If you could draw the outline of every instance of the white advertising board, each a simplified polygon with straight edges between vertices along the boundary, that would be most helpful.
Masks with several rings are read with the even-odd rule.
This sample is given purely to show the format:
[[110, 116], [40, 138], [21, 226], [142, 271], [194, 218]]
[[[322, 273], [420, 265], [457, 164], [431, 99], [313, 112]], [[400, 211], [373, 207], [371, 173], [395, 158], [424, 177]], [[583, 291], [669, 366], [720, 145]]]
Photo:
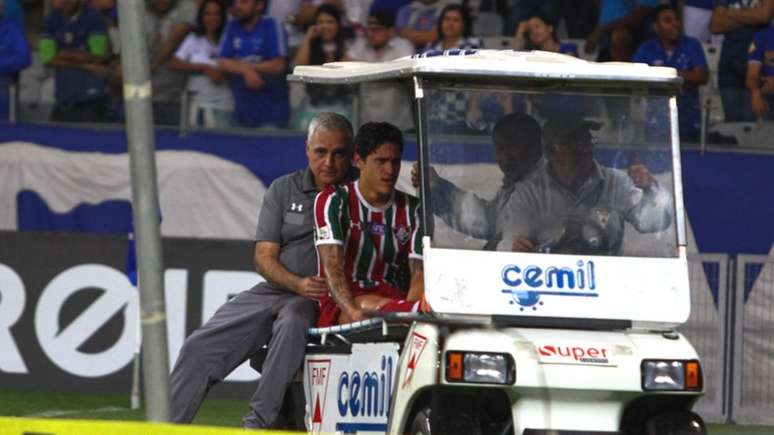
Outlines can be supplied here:
[[304, 384], [307, 406], [307, 427], [311, 433], [386, 433], [389, 412], [392, 399], [398, 359], [398, 343], [367, 343], [352, 345], [351, 353], [309, 354], [305, 357]]
[[430, 248], [426, 237], [424, 254], [426, 298], [434, 312], [452, 314], [498, 315], [624, 320], [674, 325], [685, 323], [690, 313], [690, 295], [687, 263], [683, 251], [678, 258], [651, 258], [492, 252]]

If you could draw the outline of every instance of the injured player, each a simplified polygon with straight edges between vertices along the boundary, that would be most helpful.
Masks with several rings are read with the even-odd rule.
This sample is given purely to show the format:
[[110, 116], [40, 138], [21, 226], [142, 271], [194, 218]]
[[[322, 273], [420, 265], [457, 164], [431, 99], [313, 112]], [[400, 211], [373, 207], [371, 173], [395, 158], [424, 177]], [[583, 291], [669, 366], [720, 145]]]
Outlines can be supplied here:
[[356, 134], [354, 162], [360, 171], [360, 179], [342, 185], [329, 187], [319, 193], [315, 201], [315, 239], [320, 259], [320, 274], [325, 277], [330, 289], [330, 295], [321, 299], [319, 323], [321, 327], [359, 321], [377, 313], [418, 311], [423, 294], [422, 247], [418, 199], [395, 189], [399, 173], [404, 143], [401, 132], [392, 124], [371, 122], [363, 125]]

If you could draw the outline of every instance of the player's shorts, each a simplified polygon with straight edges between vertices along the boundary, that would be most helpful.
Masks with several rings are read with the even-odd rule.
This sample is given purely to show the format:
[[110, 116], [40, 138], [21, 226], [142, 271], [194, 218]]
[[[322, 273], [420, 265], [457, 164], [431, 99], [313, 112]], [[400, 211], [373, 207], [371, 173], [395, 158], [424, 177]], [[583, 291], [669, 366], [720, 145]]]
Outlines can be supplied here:
[[[379, 313], [402, 312], [415, 312], [419, 307], [420, 303], [416, 301], [409, 301], [405, 300], [407, 293], [385, 283], [380, 283], [378, 286], [364, 289], [355, 283], [351, 283], [351, 289], [353, 298], [364, 295], [376, 295], [392, 299], [379, 309]], [[320, 313], [318, 323], [318, 327], [326, 327], [338, 324], [341, 311], [334, 299], [330, 295], [320, 300]]]

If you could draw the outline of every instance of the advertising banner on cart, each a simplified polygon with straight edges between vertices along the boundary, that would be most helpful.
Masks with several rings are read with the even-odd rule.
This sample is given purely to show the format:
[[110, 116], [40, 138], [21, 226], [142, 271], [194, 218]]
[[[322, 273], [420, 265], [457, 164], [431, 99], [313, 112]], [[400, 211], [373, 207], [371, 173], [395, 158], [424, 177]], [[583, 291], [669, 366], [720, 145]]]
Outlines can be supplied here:
[[[131, 368], [138, 341], [138, 293], [124, 273], [128, 240], [119, 236], [40, 233], [0, 232], [0, 368], [0, 386], [13, 389], [115, 393], [128, 392], [131, 384]], [[196, 239], [165, 239], [163, 244], [165, 288], [170, 368], [174, 362], [185, 337], [211, 316], [217, 308], [238, 292], [248, 289], [263, 279], [252, 268], [253, 243], [249, 241], [223, 241]], [[216, 392], [229, 396], [240, 396], [253, 390], [259, 375], [246, 364], [236, 370]]]

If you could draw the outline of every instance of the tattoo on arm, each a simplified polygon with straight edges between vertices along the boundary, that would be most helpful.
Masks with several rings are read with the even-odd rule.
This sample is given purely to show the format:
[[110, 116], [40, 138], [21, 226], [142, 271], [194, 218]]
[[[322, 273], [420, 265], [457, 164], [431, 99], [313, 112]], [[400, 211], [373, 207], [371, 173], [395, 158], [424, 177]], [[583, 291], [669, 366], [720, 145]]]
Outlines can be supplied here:
[[357, 308], [357, 306], [351, 292], [350, 284], [344, 273], [344, 260], [343, 247], [339, 245], [320, 245], [318, 248], [329, 288], [334, 299], [341, 308], [345, 310]]

